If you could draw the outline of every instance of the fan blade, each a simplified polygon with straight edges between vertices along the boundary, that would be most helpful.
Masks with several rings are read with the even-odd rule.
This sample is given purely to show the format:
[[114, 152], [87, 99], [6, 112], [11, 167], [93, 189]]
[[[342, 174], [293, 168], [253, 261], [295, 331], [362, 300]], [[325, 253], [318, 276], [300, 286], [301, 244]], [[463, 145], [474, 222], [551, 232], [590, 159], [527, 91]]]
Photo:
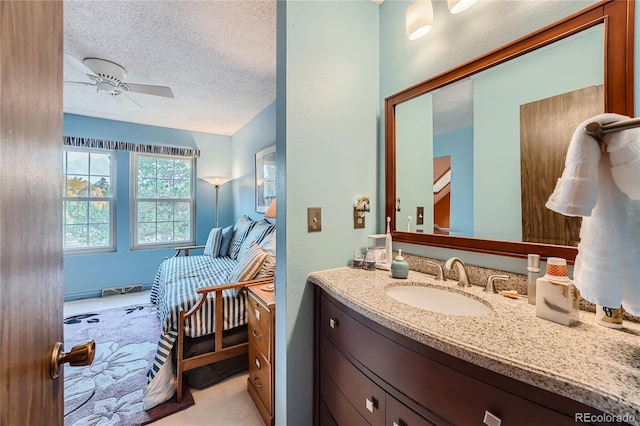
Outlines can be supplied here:
[[165, 97], [174, 98], [174, 95], [170, 87], [162, 86], [158, 86], [141, 84], [125, 83], [121, 83], [120, 87], [126, 90], [133, 92]]
[[65, 63], [74, 68], [78, 71], [84, 74], [88, 75], [95, 76], [95, 72], [94, 72], [83, 64], [83, 63], [71, 55], [66, 53], [64, 55], [64, 59]]
[[120, 91], [114, 91], [111, 93], [109, 93], [111, 97], [123, 107], [129, 110], [137, 110], [142, 109], [142, 106], [140, 105], [124, 93]]
[[83, 82], [75, 81], [64, 81], [65, 84], [79, 85], [96, 87], [96, 84], [94, 83]]

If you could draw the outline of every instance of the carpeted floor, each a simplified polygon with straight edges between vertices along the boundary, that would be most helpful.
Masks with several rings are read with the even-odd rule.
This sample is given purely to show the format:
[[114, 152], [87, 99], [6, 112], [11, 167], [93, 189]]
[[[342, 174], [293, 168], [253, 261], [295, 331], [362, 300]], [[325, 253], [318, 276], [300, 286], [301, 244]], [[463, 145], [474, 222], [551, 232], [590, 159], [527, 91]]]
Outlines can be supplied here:
[[146, 374], [154, 358], [160, 333], [160, 322], [151, 303], [131, 306], [116, 308], [69, 316], [64, 321], [65, 348], [67, 351], [76, 344], [93, 339], [96, 343], [96, 355], [92, 365], [84, 367], [65, 366], [64, 373], [65, 402], [64, 409], [66, 426], [107, 424], [112, 425], [140, 425], [149, 423], [193, 405], [193, 397], [187, 388], [182, 403], [176, 404], [175, 398], [146, 412], [142, 406], [142, 394], [147, 382]]

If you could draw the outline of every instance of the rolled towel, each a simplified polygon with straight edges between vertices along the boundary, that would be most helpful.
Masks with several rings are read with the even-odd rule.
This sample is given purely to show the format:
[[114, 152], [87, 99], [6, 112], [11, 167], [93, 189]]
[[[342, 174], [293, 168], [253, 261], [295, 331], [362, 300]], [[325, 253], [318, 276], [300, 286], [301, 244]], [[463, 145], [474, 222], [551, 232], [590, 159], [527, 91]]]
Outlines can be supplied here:
[[595, 117], [584, 122], [576, 128], [569, 146], [562, 175], [558, 180], [555, 188], [546, 204], [547, 208], [567, 216], [589, 216], [596, 203], [597, 195], [596, 171], [601, 157], [601, 150], [595, 138], [586, 133], [585, 126], [594, 121]]

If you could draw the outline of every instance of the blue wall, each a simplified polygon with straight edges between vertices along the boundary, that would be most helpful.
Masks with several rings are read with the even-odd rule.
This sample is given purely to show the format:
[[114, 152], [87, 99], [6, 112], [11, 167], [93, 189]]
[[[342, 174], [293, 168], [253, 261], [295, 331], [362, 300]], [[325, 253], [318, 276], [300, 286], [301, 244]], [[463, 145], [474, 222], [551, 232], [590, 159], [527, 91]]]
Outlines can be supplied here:
[[262, 218], [264, 214], [255, 212], [255, 153], [266, 147], [276, 144], [276, 130], [275, 126], [276, 116], [276, 106], [274, 102], [250, 122], [234, 134], [232, 138], [232, 174], [234, 178], [233, 196], [234, 202], [234, 218], [245, 214], [255, 220]]
[[[116, 236], [117, 252], [84, 255], [78, 254], [64, 256], [64, 290], [65, 300], [69, 300], [99, 296], [102, 288], [142, 283], [149, 288], [159, 264], [165, 257], [174, 254], [171, 249], [130, 250], [130, 221], [129, 208], [130, 200], [129, 189], [130, 173], [128, 152], [118, 151], [116, 157]], [[230, 137], [106, 120], [69, 114], [64, 114], [64, 136], [79, 136], [111, 140], [199, 148], [204, 145], [217, 147], [218, 157], [226, 157], [223, 162], [230, 163]], [[210, 229], [214, 223], [215, 197], [213, 187], [204, 181], [198, 180], [196, 186], [196, 224], [197, 244], [204, 244]], [[220, 190], [220, 224], [234, 223], [233, 200], [230, 192]], [[197, 166], [206, 169], [210, 161], [202, 154]]]
[[474, 194], [473, 190], [474, 164], [473, 129], [469, 127], [450, 132], [434, 135], [433, 150], [433, 157], [441, 157], [450, 156], [452, 175], [451, 179], [450, 218], [450, 235], [467, 236], [473, 236], [473, 206]]

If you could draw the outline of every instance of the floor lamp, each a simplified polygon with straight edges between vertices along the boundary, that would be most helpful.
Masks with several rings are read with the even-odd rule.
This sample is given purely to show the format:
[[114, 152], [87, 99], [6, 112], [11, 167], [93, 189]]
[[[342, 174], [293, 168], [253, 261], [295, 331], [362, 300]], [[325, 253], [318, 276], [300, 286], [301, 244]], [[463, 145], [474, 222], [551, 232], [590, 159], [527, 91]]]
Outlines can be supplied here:
[[213, 185], [214, 185], [216, 193], [215, 202], [215, 227], [218, 227], [218, 194], [220, 186], [221, 186], [233, 179], [232, 178], [216, 176], [208, 176], [206, 177], [202, 177], [201, 179]]

